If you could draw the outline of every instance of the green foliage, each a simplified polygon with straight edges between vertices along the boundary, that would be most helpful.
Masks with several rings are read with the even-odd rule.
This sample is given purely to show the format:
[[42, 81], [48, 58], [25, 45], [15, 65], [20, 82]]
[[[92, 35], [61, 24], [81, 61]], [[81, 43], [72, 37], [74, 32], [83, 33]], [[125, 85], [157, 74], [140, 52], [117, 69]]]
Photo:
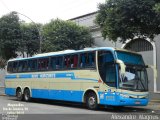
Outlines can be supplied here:
[[55, 20], [53, 20], [49, 23], [45, 25], [44, 26], [43, 31], [44, 37], [45, 39], [43, 43], [42, 50], [43, 52], [47, 52], [63, 50], [68, 49], [75, 49], [75, 50], [90, 46], [93, 42], [93, 40], [89, 31], [90, 30], [84, 27], [80, 26], [79, 26], [74, 23], [69, 21], [65, 21], [57, 19]]
[[11, 13], [6, 15], [1, 18], [0, 19], [0, 44], [1, 42], [0, 47], [0, 51], [2, 58], [8, 60], [10, 58], [16, 57], [17, 56], [16, 52], [19, 40], [21, 38], [20, 33], [20, 28], [19, 19], [17, 15], [13, 13]]
[[159, 0], [105, 0], [107, 1], [103, 4], [99, 4], [99, 9], [98, 14], [96, 18], [96, 22], [100, 27], [102, 31], [102, 35], [105, 39], [107, 36], [110, 40], [117, 41], [117, 38], [121, 38], [122, 42], [125, 42], [127, 38], [128, 39], [132, 39], [136, 36], [139, 37], [143, 37], [143, 38], [147, 37], [151, 39], [153, 39], [156, 35], [160, 34], [160, 11], [158, 11], [160, 7], [159, 6]]
[[0, 58], [0, 68], [4, 68], [4, 67], [6, 63], [5, 61], [11, 58], [14, 58], [21, 53], [23, 56], [23, 58], [26, 53], [28, 55], [26, 56], [31, 56], [36, 53], [38, 52], [40, 43], [39, 38], [39, 31], [38, 31], [41, 26], [40, 24], [27, 24], [23, 22], [20, 22], [19, 18], [16, 12], [12, 12], [8, 14], [1, 17], [0, 20]]
[[37, 53], [38, 53], [40, 42], [39, 37], [39, 33], [38, 29], [39, 30], [41, 26], [40, 24], [35, 25], [35, 22], [34, 24], [30, 23], [31, 24], [21, 23], [21, 37], [18, 48], [18, 51], [22, 53], [23, 57], [26, 52], [27, 56], [31, 56]]

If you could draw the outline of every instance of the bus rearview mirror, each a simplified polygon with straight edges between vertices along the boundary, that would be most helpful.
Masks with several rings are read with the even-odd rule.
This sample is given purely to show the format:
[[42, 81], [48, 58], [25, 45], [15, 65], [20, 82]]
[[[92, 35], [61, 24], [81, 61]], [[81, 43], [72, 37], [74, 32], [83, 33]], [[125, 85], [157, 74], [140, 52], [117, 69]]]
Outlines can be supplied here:
[[116, 60], [116, 64], [117, 62], [120, 66], [121, 71], [120, 69], [121, 75], [123, 75], [124, 76], [126, 72], [125, 68], [126, 70], [126, 66], [123, 61], [119, 60]]

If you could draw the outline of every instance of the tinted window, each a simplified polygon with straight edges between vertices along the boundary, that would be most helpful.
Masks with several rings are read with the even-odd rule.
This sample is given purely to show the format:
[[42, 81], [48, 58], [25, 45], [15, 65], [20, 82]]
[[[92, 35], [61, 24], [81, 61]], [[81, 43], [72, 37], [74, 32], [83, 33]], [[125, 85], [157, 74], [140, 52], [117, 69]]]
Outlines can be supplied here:
[[104, 70], [103, 77], [104, 78], [102, 78], [107, 85], [112, 87], [116, 87], [116, 69], [114, 64], [111, 64], [105, 63], [103, 67], [103, 72]]
[[13, 72], [17, 72], [18, 68], [18, 62], [13, 62]]
[[43, 70], [41, 71], [45, 70], [48, 70], [49, 68], [49, 58], [42, 58], [38, 60], [38, 70]]
[[94, 67], [95, 65], [95, 52], [87, 52], [85, 53], [81, 53], [80, 56], [80, 67], [83, 68], [90, 67]]
[[8, 62], [7, 71], [11, 73], [13, 72], [13, 62]]
[[77, 68], [78, 66], [78, 55], [76, 53], [75, 55], [71, 55], [71, 68]]
[[117, 58], [121, 60], [125, 63], [134, 64], [140, 65], [144, 65], [144, 63], [143, 59], [141, 55], [127, 52], [120, 51], [116, 51], [117, 53]]
[[76, 54], [72, 55], [68, 55], [64, 56], [64, 68], [77, 68], [78, 64], [78, 55]]
[[28, 64], [27, 66], [27, 61], [19, 61], [18, 70], [18, 72], [22, 72], [27, 71], [28, 67], [27, 68]]
[[113, 62], [114, 60], [114, 58], [111, 52], [105, 51], [99, 51], [98, 54], [98, 58], [99, 64], [103, 64], [107, 62]]
[[62, 63], [63, 57], [51, 57], [51, 61], [50, 66], [52, 70], [57, 70], [55, 69], [59, 70], [57, 69], [62, 69]]
[[98, 51], [98, 63], [99, 73], [102, 79], [107, 85], [112, 87], [116, 87], [116, 68], [113, 62], [114, 60], [113, 54], [111, 52], [107, 51]]
[[37, 69], [37, 59], [32, 59], [34, 60], [29, 60], [28, 63], [28, 71], [36, 71]]

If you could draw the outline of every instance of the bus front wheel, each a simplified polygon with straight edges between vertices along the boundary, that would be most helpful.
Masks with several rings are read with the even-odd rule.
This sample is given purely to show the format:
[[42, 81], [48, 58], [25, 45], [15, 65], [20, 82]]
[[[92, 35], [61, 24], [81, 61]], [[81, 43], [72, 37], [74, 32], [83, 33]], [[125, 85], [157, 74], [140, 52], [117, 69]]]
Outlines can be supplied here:
[[91, 93], [88, 93], [86, 101], [87, 108], [93, 110], [97, 109], [98, 107], [97, 101], [97, 97], [95, 93], [93, 92], [89, 92]]
[[22, 101], [23, 99], [22, 89], [21, 91], [20, 87], [18, 90], [17, 88], [16, 95], [18, 101]]
[[30, 94], [30, 91], [27, 87], [24, 91], [24, 99], [27, 103], [28, 102], [31, 100]]

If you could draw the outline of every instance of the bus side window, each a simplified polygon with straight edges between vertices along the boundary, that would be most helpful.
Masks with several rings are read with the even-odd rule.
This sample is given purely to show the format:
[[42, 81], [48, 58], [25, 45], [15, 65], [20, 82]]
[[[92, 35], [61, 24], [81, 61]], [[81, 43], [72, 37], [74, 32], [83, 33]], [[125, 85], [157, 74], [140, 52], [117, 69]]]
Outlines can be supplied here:
[[62, 69], [62, 65], [63, 57], [56, 57], [56, 62], [55, 60], [56, 65], [56, 69]]
[[78, 55], [76, 53], [75, 55], [71, 55], [70, 60], [71, 58], [70, 63], [70, 67], [73, 68], [77, 68], [78, 62]]
[[88, 68], [96, 66], [95, 65], [95, 52], [87, 52], [89, 53], [84, 53], [80, 54], [80, 67], [83, 68]]
[[70, 55], [68, 55], [64, 57], [64, 68], [70, 68]]
[[29, 60], [28, 67], [28, 71], [36, 71], [37, 69], [37, 59], [32, 59], [34, 60]]
[[49, 68], [48, 69], [49, 65], [49, 58], [42, 58], [38, 60], [38, 70], [41, 70], [39, 71], [44, 70], [48, 70]]
[[113, 62], [114, 60], [112, 53], [108, 51], [99, 51], [98, 54], [98, 60], [99, 66], [102, 66], [104, 63], [109, 62]]
[[13, 72], [17, 72], [18, 68], [18, 62], [13, 62]]
[[86, 55], [85, 54], [87, 53], [82, 53], [84, 54], [80, 54], [80, 67], [83, 68], [86, 66]]
[[8, 62], [7, 71], [10, 73], [14, 72], [13, 71], [13, 62]]
[[27, 61], [19, 61], [18, 70], [18, 72], [23, 72], [27, 70]]
[[56, 57], [52, 57], [51, 59], [51, 63], [50, 64], [51, 70], [55, 70], [56, 68]]
[[89, 62], [88, 66], [90, 67], [94, 67], [95, 65], [95, 52], [90, 52], [92, 53], [88, 53], [88, 64]]

